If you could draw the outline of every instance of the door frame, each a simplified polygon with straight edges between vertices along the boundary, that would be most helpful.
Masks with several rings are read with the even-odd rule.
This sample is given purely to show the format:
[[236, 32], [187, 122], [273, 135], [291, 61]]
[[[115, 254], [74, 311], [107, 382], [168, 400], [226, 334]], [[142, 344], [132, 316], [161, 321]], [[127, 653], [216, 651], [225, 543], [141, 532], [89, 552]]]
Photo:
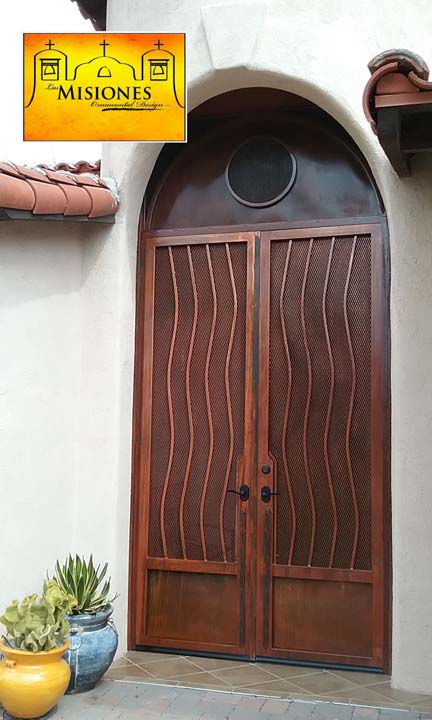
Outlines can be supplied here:
[[[382, 325], [386, 330], [381, 349], [384, 360], [382, 374], [383, 414], [382, 436], [383, 440], [383, 545], [384, 551], [383, 600], [386, 613], [384, 620], [384, 671], [391, 672], [391, 660], [392, 596], [391, 589], [392, 575], [391, 558], [392, 554], [391, 533], [391, 423], [390, 326], [390, 259], [388, 230], [385, 216], [361, 217], [337, 219], [324, 219], [312, 222], [305, 228], [305, 222], [252, 224], [240, 226], [232, 226], [196, 228], [184, 228], [172, 230], [145, 230], [144, 213], [142, 208], [138, 228], [136, 279], [135, 347], [132, 425], [132, 454], [129, 565], [128, 630], [128, 649], [137, 649], [137, 606], [142, 593], [139, 580], [141, 573], [139, 566], [139, 513], [141, 477], [142, 472], [141, 453], [143, 386], [144, 340], [144, 318], [146, 310], [145, 295], [145, 285], [153, 268], [146, 266], [146, 244], [150, 238], [201, 235], [212, 235], [245, 232], [255, 233], [280, 230], [299, 233], [299, 231], [310, 232], [319, 227], [328, 232], [333, 228], [337, 230], [345, 226], [377, 226], [381, 229], [384, 275], [382, 285], [384, 296]], [[256, 473], [258, 450], [254, 459], [254, 473]], [[322, 665], [314, 662], [299, 661], [303, 664]], [[292, 660], [277, 660], [291, 664]]]

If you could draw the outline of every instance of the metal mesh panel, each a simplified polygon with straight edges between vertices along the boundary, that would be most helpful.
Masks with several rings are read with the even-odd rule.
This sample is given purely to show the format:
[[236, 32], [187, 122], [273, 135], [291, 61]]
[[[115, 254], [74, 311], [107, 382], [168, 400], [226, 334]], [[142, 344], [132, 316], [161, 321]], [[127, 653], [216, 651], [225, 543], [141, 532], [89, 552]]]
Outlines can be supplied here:
[[226, 176], [228, 187], [236, 199], [247, 204], [260, 206], [271, 204], [285, 195], [291, 187], [295, 170], [295, 164], [292, 155], [282, 142], [275, 138], [259, 136], [251, 139], [241, 145], [234, 153], [227, 167]]
[[371, 249], [369, 235], [276, 242], [272, 245], [271, 270], [270, 347], [270, 409], [269, 448], [276, 461], [277, 489], [275, 543], [276, 563], [301, 566], [370, 569], [371, 565]]
[[246, 303], [246, 244], [237, 243], [164, 247], [156, 247], [155, 274], [153, 375], [149, 553], [155, 557], [232, 561], [236, 560], [236, 497], [226, 491], [235, 488], [237, 462], [243, 451], [244, 425]]

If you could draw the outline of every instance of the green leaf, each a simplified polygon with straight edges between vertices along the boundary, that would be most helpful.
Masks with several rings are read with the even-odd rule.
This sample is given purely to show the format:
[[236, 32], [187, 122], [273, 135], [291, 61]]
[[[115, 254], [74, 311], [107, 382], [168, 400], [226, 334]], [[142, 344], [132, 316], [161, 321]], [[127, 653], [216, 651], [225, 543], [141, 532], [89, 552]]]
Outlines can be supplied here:
[[67, 583], [65, 566], [61, 567], [58, 561], [57, 560], [56, 567], [56, 577], [57, 581], [61, 588], [62, 588], [65, 592], [68, 587], [68, 583]]
[[67, 595], [76, 599], [71, 612], [75, 614], [87, 612], [96, 612], [116, 599], [117, 595], [108, 601], [110, 589], [110, 579], [106, 580], [108, 564], [95, 566], [92, 554], [87, 561], [77, 554], [73, 557], [70, 553], [63, 565], [56, 561], [54, 578], [61, 590]]
[[14, 639], [16, 647], [34, 652], [51, 649], [63, 643], [65, 634], [69, 628], [65, 616], [76, 602], [75, 598], [65, 593], [56, 581], [52, 579], [44, 582], [43, 593], [39, 599], [36, 594], [25, 597], [21, 603], [14, 601], [6, 610], [1, 619], [6, 626], [9, 636]]

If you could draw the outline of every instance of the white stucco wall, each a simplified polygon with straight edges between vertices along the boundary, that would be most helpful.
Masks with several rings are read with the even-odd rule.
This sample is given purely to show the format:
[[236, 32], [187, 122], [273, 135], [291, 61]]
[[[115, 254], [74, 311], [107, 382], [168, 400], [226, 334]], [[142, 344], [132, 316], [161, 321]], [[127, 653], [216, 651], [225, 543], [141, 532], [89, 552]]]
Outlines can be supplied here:
[[51, 570], [56, 559], [69, 551], [74, 529], [74, 517], [77, 509], [76, 480], [77, 425], [81, 366], [81, 321], [80, 296], [82, 255], [79, 225], [70, 223], [14, 221], [0, 222], [0, 491], [2, 548], [0, 555], [0, 611], [14, 598], [40, 591], [47, 569]]
[[[132, 396], [134, 347], [136, 243], [138, 215], [145, 187], [160, 149], [157, 145], [113, 143], [104, 147], [103, 174], [115, 176], [120, 183], [121, 207], [114, 227], [75, 225], [67, 234], [63, 223], [4, 224], [0, 226], [0, 256], [2, 263], [2, 356], [8, 351], [1, 374], [0, 464], [2, 493], [12, 498], [2, 514], [2, 532], [9, 550], [0, 586], [0, 604], [9, 597], [11, 586], [19, 593], [32, 589], [52, 559], [70, 549], [93, 554], [109, 561], [115, 589], [122, 594], [116, 604], [116, 619], [120, 634], [120, 651], [126, 648]], [[389, 218], [392, 268], [392, 487], [393, 537], [393, 686], [432, 693], [432, 626], [428, 601], [432, 596], [431, 548], [432, 466], [432, 325], [429, 308], [432, 304], [432, 162], [425, 158], [415, 160], [413, 178], [398, 180], [362, 114], [361, 96], [368, 77], [367, 63], [377, 52], [394, 47], [407, 47], [432, 62], [430, 39], [432, 8], [428, 0], [394, 4], [394, 0], [359, 0], [351, 3], [341, 0], [276, 0], [265, 3], [186, 0], [163, 0], [153, 4], [138, 0], [109, 0], [108, 27], [111, 31], [188, 32], [189, 109], [215, 94], [241, 87], [265, 85], [297, 93], [317, 103], [339, 121], [353, 137], [368, 160], [379, 185]], [[17, 504], [18, 517], [7, 511]]]

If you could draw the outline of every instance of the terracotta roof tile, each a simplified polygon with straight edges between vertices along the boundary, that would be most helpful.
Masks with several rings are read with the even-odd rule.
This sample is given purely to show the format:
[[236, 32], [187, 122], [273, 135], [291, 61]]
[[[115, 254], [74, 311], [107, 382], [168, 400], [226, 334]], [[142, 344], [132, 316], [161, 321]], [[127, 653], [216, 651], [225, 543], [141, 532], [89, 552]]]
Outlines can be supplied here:
[[92, 177], [86, 174], [76, 175], [76, 182], [81, 185], [91, 186], [95, 186], [97, 187], [101, 184]]
[[[72, 172], [69, 165], [63, 163], [64, 169], [60, 169], [58, 165], [53, 170], [48, 166], [39, 166], [32, 168], [7, 162], [0, 162], [0, 209], [31, 212], [30, 217], [53, 216], [61, 217], [102, 218], [112, 218], [118, 208], [118, 199], [113, 181], [106, 182], [98, 177], [95, 171], [84, 173], [76, 171]], [[84, 160], [79, 166], [84, 167]]]
[[371, 75], [366, 85], [363, 96], [363, 106], [364, 112], [373, 130], [377, 135], [376, 116], [377, 107], [388, 107], [414, 104], [418, 106], [424, 103], [431, 103], [432, 82], [428, 81], [429, 75], [429, 69], [424, 60], [416, 54], [404, 49], [392, 49], [379, 54], [372, 59], [368, 65]]
[[50, 180], [55, 182], [65, 184], [76, 185], [77, 183], [75, 178], [69, 176], [69, 174], [65, 172], [59, 172], [46, 169], [45, 171], [46, 175]]
[[35, 195], [31, 187], [28, 183], [0, 172], [0, 190], [1, 206], [4, 208], [17, 208], [25, 210], [32, 210], [35, 204]]
[[100, 175], [100, 160], [93, 162], [82, 160], [75, 163], [71, 163], [61, 162], [55, 165], [39, 164], [39, 167], [45, 170], [57, 171], [62, 170], [70, 172], [68, 173], [78, 174], [86, 172], [95, 174]]
[[[90, 218], [100, 217], [109, 214], [115, 213], [116, 207], [116, 202], [111, 192], [104, 188], [97, 188], [86, 186], [84, 188], [89, 195], [91, 200], [91, 210], [89, 214]], [[111, 207], [111, 211], [107, 214], [107, 208]]]
[[44, 182], [49, 183], [49, 180], [45, 174], [43, 170], [38, 170], [35, 168], [30, 168], [26, 166], [15, 165], [16, 170], [20, 173], [20, 175], [30, 179], [36, 180], [40, 182]]
[[11, 163], [4, 162], [0, 162], [0, 171], [9, 175], [14, 175], [12, 176], [20, 178], [20, 174]]
[[83, 214], [90, 216], [90, 212], [92, 208], [91, 200], [87, 192], [83, 188], [71, 185], [61, 184], [60, 186], [65, 195], [66, 201], [66, 207], [64, 211], [64, 216], [71, 216]]
[[35, 203], [32, 210], [34, 214], [63, 214], [66, 206], [65, 194], [58, 185], [49, 182], [49, 181], [42, 183], [29, 179], [27, 181], [34, 191], [35, 197]]

